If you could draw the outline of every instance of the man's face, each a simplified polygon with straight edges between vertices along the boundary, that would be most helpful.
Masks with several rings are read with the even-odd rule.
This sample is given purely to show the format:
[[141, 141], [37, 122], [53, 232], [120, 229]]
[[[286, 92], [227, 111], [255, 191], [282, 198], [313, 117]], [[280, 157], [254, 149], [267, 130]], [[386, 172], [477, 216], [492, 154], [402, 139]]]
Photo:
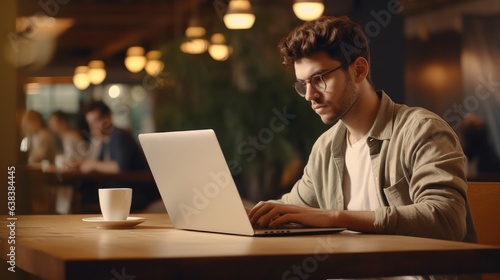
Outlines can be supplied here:
[[104, 135], [108, 135], [110, 133], [111, 127], [111, 118], [108, 116], [102, 116], [100, 112], [97, 110], [92, 110], [94, 111], [87, 112], [85, 116], [88, 125], [92, 136], [96, 136], [98, 134]]
[[[325, 124], [332, 124], [343, 118], [350, 110], [358, 99], [358, 90], [356, 85], [353, 81], [349, 72], [341, 69], [323, 76], [323, 79], [326, 84], [326, 90], [322, 91], [317, 90], [307, 82], [307, 92], [305, 96], [306, 100], [311, 102], [312, 109], [317, 113]], [[325, 52], [321, 51], [297, 60], [294, 65], [297, 80], [309, 80], [311, 76], [318, 75], [340, 66], [341, 62], [330, 58]]]

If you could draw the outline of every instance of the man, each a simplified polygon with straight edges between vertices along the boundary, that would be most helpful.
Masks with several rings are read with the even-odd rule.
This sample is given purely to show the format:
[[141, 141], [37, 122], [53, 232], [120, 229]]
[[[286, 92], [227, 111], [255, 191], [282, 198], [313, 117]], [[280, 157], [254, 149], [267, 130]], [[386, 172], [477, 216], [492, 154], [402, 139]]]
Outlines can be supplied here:
[[98, 101], [89, 103], [85, 110], [85, 118], [89, 127], [92, 138], [100, 139], [101, 145], [97, 159], [90, 159], [83, 162], [80, 166], [80, 171], [86, 173], [94, 171], [105, 173], [115, 173], [129, 171], [145, 170], [147, 167], [143, 154], [133, 136], [128, 131], [113, 126], [112, 121], [111, 112], [109, 108], [104, 102]]
[[297, 81], [294, 85], [297, 92], [306, 99], [325, 124], [336, 124], [319, 137], [314, 145], [302, 177], [278, 202], [261, 202], [248, 213], [252, 223], [262, 226], [276, 226], [291, 221], [314, 227], [345, 227], [352, 230], [368, 233], [397, 234], [473, 242], [477, 241], [466, 195], [465, 159], [459, 140], [447, 123], [433, 113], [420, 108], [412, 108], [394, 103], [384, 91], [374, 91], [370, 76], [370, 54], [367, 39], [359, 26], [346, 17], [323, 17], [299, 27], [281, 41], [279, 47], [286, 66], [294, 66]]
[[[91, 137], [101, 143], [97, 159], [89, 159], [82, 161], [79, 167], [80, 171], [84, 173], [94, 172], [107, 173], [113, 173], [149, 170], [146, 160], [139, 146], [131, 133], [123, 129], [113, 126], [110, 108], [104, 102], [98, 101], [94, 101], [87, 105], [84, 111], [85, 117], [90, 130]], [[136, 186], [131, 184], [126, 184], [115, 182], [111, 182], [106, 186], [95, 186], [98, 187], [132, 187], [133, 191], [132, 210], [139, 210], [144, 208], [151, 202], [159, 198], [159, 194], [154, 184], [141, 184]], [[90, 202], [97, 202], [97, 190], [92, 188], [87, 190], [82, 190], [82, 200], [90, 200]]]

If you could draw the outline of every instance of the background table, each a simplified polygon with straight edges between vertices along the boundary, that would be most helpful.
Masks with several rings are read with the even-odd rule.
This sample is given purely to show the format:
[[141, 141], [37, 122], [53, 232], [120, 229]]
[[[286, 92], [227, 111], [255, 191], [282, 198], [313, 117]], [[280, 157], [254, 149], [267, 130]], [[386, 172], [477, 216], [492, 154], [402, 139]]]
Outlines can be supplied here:
[[[16, 225], [16, 267], [45, 278], [56, 279], [133, 279], [125, 276], [134, 276], [138, 279], [306, 279], [314, 279], [344, 277], [370, 277], [386, 275], [445, 274], [456, 273], [500, 272], [500, 247], [400, 236], [342, 233], [344, 234], [277, 237], [249, 237], [179, 230], [173, 229], [166, 213], [142, 215], [148, 220], [132, 229], [110, 230], [98, 229], [80, 219], [89, 215], [45, 215], [19, 216]], [[2, 258], [6, 258], [8, 228], [3, 223], [0, 230], [2, 249]], [[5, 215], [1, 220], [6, 221]]]

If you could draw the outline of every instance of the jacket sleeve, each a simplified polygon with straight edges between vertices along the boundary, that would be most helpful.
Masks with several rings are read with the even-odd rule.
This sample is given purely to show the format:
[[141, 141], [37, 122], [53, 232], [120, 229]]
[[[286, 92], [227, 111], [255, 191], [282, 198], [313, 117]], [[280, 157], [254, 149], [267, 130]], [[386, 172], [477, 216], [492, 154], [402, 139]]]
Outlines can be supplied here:
[[318, 165], [320, 165], [321, 158], [324, 157], [324, 152], [322, 151], [324, 144], [321, 138], [313, 145], [313, 147], [309, 157], [308, 162], [303, 171], [302, 177], [297, 181], [289, 193], [283, 195], [279, 201], [280, 202], [288, 204], [293, 204], [319, 208], [319, 205], [315, 188], [315, 179], [322, 175], [317, 173], [319, 173], [321, 169]]
[[397, 188], [408, 188], [410, 203], [395, 204], [376, 209], [375, 229], [379, 233], [408, 235], [462, 241], [467, 233], [466, 217], [467, 213], [466, 206], [466, 191], [467, 187], [465, 169], [466, 159], [464, 155], [458, 138], [449, 126], [442, 120], [436, 117], [426, 117], [412, 123], [402, 136], [404, 150], [402, 154], [402, 163], [406, 172], [403, 181], [396, 183], [401, 185]]

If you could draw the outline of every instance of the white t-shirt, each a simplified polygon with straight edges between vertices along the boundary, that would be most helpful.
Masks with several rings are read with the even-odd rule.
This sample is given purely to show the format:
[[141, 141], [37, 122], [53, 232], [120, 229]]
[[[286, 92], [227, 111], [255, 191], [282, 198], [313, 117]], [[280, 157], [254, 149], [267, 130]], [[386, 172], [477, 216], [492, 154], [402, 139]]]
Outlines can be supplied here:
[[367, 134], [361, 139], [353, 144], [349, 144], [349, 139], [347, 139], [347, 145], [345, 159], [345, 164], [343, 180], [344, 209], [349, 210], [374, 210], [381, 206], [376, 192], [376, 184], [374, 179], [368, 145], [366, 144]]

